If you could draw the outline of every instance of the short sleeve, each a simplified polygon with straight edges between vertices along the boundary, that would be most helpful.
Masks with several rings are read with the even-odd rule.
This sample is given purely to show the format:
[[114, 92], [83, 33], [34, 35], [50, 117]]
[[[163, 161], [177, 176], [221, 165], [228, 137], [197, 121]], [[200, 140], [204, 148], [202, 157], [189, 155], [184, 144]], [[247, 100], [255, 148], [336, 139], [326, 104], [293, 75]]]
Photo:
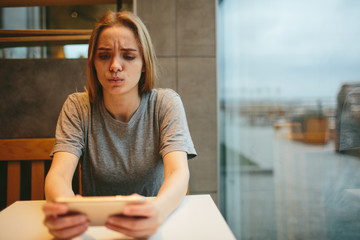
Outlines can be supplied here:
[[86, 93], [78, 93], [69, 95], [63, 106], [59, 116], [56, 128], [55, 138], [55, 142], [53, 150], [50, 157], [52, 157], [55, 152], [68, 152], [73, 154], [80, 158], [84, 151], [85, 145], [86, 128], [87, 119], [89, 118], [90, 110], [90, 104]]
[[188, 159], [194, 158], [197, 154], [190, 134], [187, 122], [185, 110], [183, 104], [179, 95], [175, 91], [168, 89], [159, 92], [158, 101], [159, 109], [160, 131], [160, 153], [163, 157], [168, 153], [174, 151], [183, 151], [187, 153]]

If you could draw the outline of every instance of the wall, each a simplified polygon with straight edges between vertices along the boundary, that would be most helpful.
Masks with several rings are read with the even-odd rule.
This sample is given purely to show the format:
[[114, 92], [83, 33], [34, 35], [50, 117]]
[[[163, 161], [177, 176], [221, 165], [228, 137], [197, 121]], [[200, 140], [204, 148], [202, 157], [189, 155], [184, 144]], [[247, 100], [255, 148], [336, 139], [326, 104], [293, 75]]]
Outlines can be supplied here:
[[210, 194], [217, 203], [218, 195], [218, 173], [217, 124], [217, 89], [216, 66], [216, 1], [212, 0], [137, 0], [137, 13], [149, 29], [162, 70], [163, 74], [156, 87], [171, 87], [181, 95], [185, 108], [191, 133], [198, 155], [196, 159], [190, 161], [191, 178], [190, 183], [190, 194]]
[[77, 90], [84, 91], [84, 87], [86, 83], [86, 59], [0, 59], [0, 138], [4, 139], [9, 138], [43, 138], [54, 137], [57, 119], [62, 106], [67, 96]]

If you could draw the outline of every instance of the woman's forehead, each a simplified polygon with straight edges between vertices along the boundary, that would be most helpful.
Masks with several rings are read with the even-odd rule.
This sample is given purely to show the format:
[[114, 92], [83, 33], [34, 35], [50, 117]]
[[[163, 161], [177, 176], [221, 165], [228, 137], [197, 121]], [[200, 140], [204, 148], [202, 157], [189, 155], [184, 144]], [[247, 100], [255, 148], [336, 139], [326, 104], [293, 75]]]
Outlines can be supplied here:
[[115, 25], [115, 26], [104, 28], [101, 32], [98, 39], [98, 47], [100, 47], [103, 45], [108, 47], [120, 44], [124, 47], [129, 48], [136, 48], [138, 51], [139, 45], [138, 47], [138, 42], [132, 29], [129, 28], [121, 25]]

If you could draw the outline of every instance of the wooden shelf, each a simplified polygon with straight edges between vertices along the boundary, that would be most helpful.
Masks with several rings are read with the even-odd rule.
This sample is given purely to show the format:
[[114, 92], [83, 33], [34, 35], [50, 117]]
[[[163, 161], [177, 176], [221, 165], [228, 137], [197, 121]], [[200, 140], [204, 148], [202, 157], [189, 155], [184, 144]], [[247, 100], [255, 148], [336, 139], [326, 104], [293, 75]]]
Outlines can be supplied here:
[[51, 29], [53, 30], [28, 30], [6, 29], [0, 29], [0, 48], [13, 47], [33, 46], [52, 45], [78, 44], [87, 44], [90, 38], [92, 30], [88, 30], [80, 29], [82, 30], [71, 29], [67, 30], [63, 29], [59, 30]]
[[33, 36], [60, 35], [91, 35], [92, 30], [84, 29], [42, 29], [38, 30], [26, 29], [0, 29], [0, 37], [18, 37], [29, 36]]
[[59, 1], [55, 0], [30, 0], [32, 1], [26, 0], [1, 0], [0, 3], [0, 7], [18, 7], [39, 6], [49, 6], [70, 5], [84, 5], [103, 4], [116, 4], [118, 0], [63, 0]]

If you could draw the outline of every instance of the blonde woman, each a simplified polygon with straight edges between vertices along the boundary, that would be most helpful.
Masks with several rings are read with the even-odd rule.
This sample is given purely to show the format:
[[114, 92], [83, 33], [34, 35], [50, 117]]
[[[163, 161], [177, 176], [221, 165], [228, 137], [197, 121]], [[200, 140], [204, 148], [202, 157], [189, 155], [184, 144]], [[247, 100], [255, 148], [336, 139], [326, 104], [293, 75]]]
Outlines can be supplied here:
[[107, 12], [95, 26], [89, 43], [87, 92], [71, 94], [64, 104], [58, 120], [55, 144], [53, 150], [53, 161], [45, 182], [46, 203], [43, 208], [46, 217], [44, 223], [56, 238], [68, 238], [80, 235], [85, 232], [89, 225], [89, 221], [84, 214], [68, 215], [68, 206], [52, 202], [58, 197], [73, 197], [72, 180], [77, 165], [81, 160], [83, 196], [101, 196], [138, 194], [144, 196], [156, 196], [155, 201], [147, 201], [142, 204], [128, 205], [121, 216], [110, 216], [105, 226], [111, 229], [133, 237], [140, 238], [152, 236], [163, 222], [181, 202], [187, 190], [189, 177], [188, 160], [197, 155], [189, 132], [184, 109], [179, 94], [169, 89], [153, 89], [153, 83], [157, 76], [156, 58], [149, 34], [145, 26], [137, 16], [128, 12]]

